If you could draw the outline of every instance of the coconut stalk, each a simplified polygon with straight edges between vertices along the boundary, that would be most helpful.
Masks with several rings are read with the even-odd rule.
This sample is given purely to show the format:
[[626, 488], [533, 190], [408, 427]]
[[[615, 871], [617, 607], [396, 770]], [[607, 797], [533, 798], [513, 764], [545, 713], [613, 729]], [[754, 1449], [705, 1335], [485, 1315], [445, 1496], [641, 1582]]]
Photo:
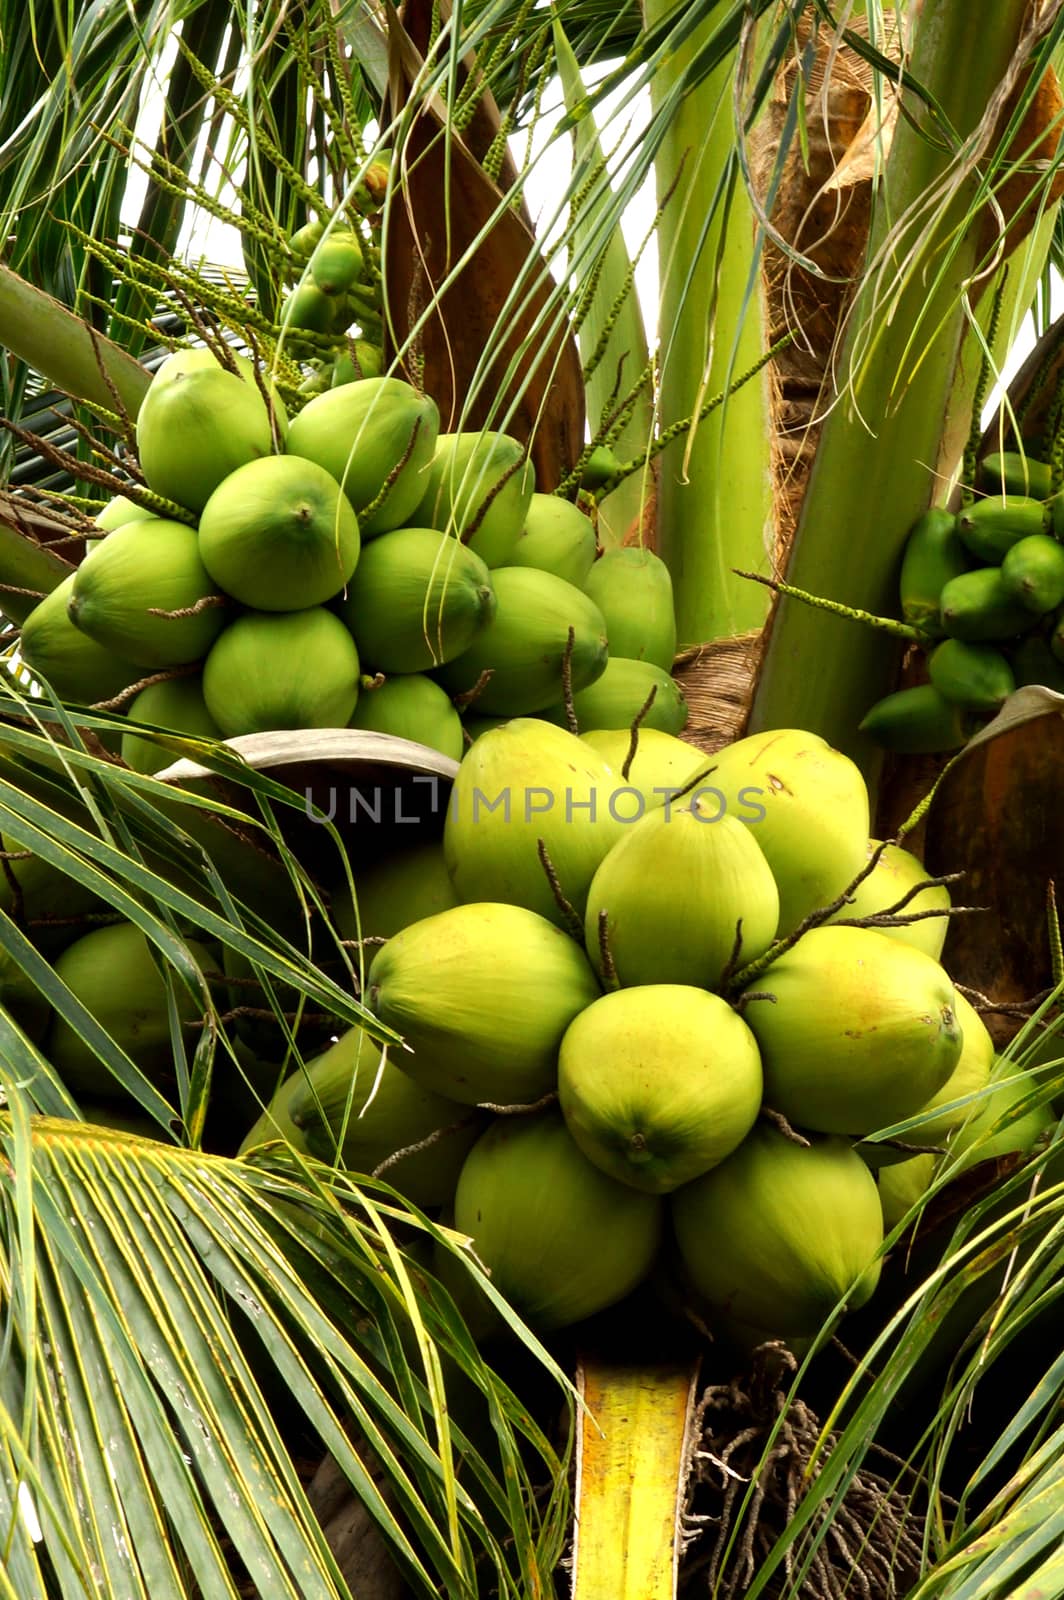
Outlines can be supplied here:
[[[752, 210], [737, 167], [731, 89], [735, 58], [728, 58], [674, 109], [655, 161], [659, 203], [660, 313], [660, 412], [663, 425], [697, 415], [701, 403], [723, 392], [764, 354], [765, 338]], [[733, 568], [770, 572], [774, 542], [768, 379], [761, 373], [661, 453], [658, 489], [658, 552], [672, 571], [680, 648], [749, 633], [762, 627], [768, 610], [765, 590], [734, 575]], [[651, 81], [651, 101], [656, 111], [674, 94], [684, 72], [715, 26], [712, 16], [675, 55], [665, 58]], [[645, 0], [645, 25], [654, 26], [672, 9], [667, 0]]]
[[51, 296], [38, 289], [0, 263], [0, 345], [56, 387], [94, 406], [114, 413], [120, 402], [131, 417], [137, 414], [152, 375], [127, 352], [102, 335], [92, 333], [88, 325]]
[[[653, 432], [653, 403], [646, 334], [634, 284], [633, 266], [619, 223], [610, 232], [577, 332], [586, 385], [586, 401], [592, 439], [598, 438], [617, 408], [643, 379], [629, 416], [610, 445], [623, 462], [645, 456]], [[587, 114], [572, 128], [574, 167], [586, 182], [596, 171], [602, 175], [591, 202], [572, 219], [570, 259], [577, 255], [614, 195], [605, 172], [605, 159], [594, 118]], [[607, 548], [621, 544], [630, 532], [641, 528], [651, 489], [643, 474], [632, 474], [601, 500], [597, 508], [598, 541]], [[557, 66], [567, 108], [571, 112], [585, 98], [585, 88], [577, 60], [558, 21], [553, 28]]]
[[[956, 157], [930, 125], [924, 105], [909, 95], [911, 118], [898, 118], [870, 234], [865, 277], [860, 284], [837, 368], [850, 385], [825, 420], [795, 536], [787, 580], [805, 590], [875, 613], [893, 614], [899, 555], [912, 522], [943, 492], [941, 447], [952, 417], [969, 415], [979, 362], [960, 367], [968, 320], [964, 302], [984, 257], [986, 209], [976, 205], [979, 175], [974, 169], [956, 181], [949, 202], [931, 214], [920, 207], [950, 176]], [[879, 752], [855, 730], [870, 705], [891, 688], [898, 652], [886, 637], [788, 599], [780, 600], [752, 708], [751, 729], [798, 725], [815, 731], [859, 760], [871, 777], [879, 767]], [[1018, 51], [1028, 8], [1024, 0], [1004, 0], [973, 29], [967, 7], [927, 7], [916, 24], [911, 74], [936, 98], [956, 135], [964, 141], [979, 127]]]

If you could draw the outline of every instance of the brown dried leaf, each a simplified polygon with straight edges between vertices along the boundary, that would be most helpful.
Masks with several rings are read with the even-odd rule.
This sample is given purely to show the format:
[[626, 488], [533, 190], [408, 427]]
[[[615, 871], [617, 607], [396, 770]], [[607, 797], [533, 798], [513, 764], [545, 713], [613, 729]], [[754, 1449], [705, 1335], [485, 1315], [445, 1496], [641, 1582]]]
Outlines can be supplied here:
[[[479, 165], [502, 122], [497, 105], [486, 92], [463, 138], [451, 133], [448, 173], [445, 107], [438, 101], [424, 105], [401, 151], [401, 194], [390, 221], [383, 269], [391, 323], [389, 359], [431, 302], [431, 310], [418, 339], [423, 387], [439, 402], [443, 429], [455, 429], [485, 347], [493, 340], [498, 351], [461, 425], [466, 429], [498, 424], [519, 391], [523, 391], [505, 430], [530, 445], [539, 490], [549, 491], [572, 469], [583, 445], [584, 391], [580, 357], [569, 323], [552, 336], [532, 329], [554, 286], [523, 206], [516, 203], [495, 215], [515, 176], [512, 164], [504, 163], [498, 186]], [[393, 112], [406, 99], [428, 44], [432, 8], [427, 0], [407, 0], [401, 22], [389, 12]], [[439, 287], [490, 222], [490, 228], [449, 288], [440, 295]], [[507, 367], [526, 339], [530, 347], [517, 378], [505, 381]], [[517, 312], [505, 307], [513, 284], [530, 267]]]

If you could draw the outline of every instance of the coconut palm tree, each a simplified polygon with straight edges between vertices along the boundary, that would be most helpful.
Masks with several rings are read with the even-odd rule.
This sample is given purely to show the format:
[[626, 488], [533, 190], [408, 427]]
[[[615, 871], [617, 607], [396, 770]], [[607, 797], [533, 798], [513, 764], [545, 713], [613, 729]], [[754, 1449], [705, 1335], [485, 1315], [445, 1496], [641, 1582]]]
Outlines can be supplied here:
[[[963, 4], [847, 7], [779, 0], [617, 7], [406, 3], [400, 15], [364, 4], [79, 6], [64, 13], [32, 2], [0, 9], [5, 258], [0, 268], [0, 338], [8, 486], [0, 505], [0, 594], [12, 631], [83, 555], [88, 518], [129, 473], [133, 424], [154, 366], [175, 338], [234, 342], [259, 358], [292, 408], [328, 376], [347, 339], [296, 328], [284, 309], [303, 268], [289, 241], [306, 222], [362, 216], [367, 267], [349, 327], [437, 398], [451, 429], [497, 427], [527, 441], [541, 489], [591, 496], [603, 544], [650, 541], [671, 567], [693, 737], [711, 751], [744, 727], [804, 726], [856, 756], [875, 784], [882, 759], [857, 724], [899, 673], [900, 629], [863, 626], [856, 614], [891, 617], [899, 553], [915, 517], [971, 475], [981, 407], [1030, 313], [1044, 324], [1046, 270], [1058, 247], [1061, 6], [1002, 0], [977, 26]], [[124, 1133], [58, 1080], [18, 1008], [0, 1009], [4, 1161], [3, 1594], [277, 1595], [555, 1593], [567, 1537], [570, 1388], [564, 1364], [523, 1326], [450, 1231], [387, 1187], [282, 1145], [241, 1159], [229, 1118], [251, 1116], [275, 1085], [252, 1072], [231, 1025], [237, 961], [298, 1068], [306, 1012], [389, 1037], [357, 1000], [358, 963], [338, 938], [324, 965], [307, 929], [327, 918], [319, 881], [293, 844], [304, 796], [201, 742], [155, 736], [215, 775], [171, 793], [110, 758], [123, 707], [28, 696], [16, 670], [5, 690], [0, 807], [8, 897], [0, 923], [2, 957], [92, 1050], [103, 1089], [143, 1124]], [[690, 1593], [841, 1594], [840, 1570], [927, 1597], [1044, 1592], [1057, 1567], [1058, 1369], [1039, 1341], [1057, 1294], [1059, 1205], [1050, 1143], [996, 1184], [929, 1191], [937, 1227], [857, 1338], [852, 1372], [829, 1364], [833, 1328], [769, 1372], [767, 1409], [741, 1394], [732, 1423], [749, 1452], [709, 1506], [719, 1537], [691, 1543], [684, 1579]], [[174, 1076], [164, 1095], [79, 1004], [24, 923], [18, 878], [27, 851], [67, 879], [73, 917], [126, 918], [144, 933], [169, 986]], [[1043, 1362], [994, 1437], [966, 1458], [962, 1422], [1016, 1348]], [[640, 307], [620, 220], [652, 176], [661, 296], [656, 319]], [[198, 260], [185, 231], [211, 218], [239, 243], [239, 268]], [[534, 226], [525, 190], [535, 163], [562, 157], [568, 176]], [[470, 1331], [488, 1307], [510, 1332], [489, 1367]], [[1051, 1097], [1044, 1076], [1000, 1120], [999, 1135]], [[721, 1448], [690, 1482], [693, 1517], [710, 1491]], [[335, 877], [349, 871], [347, 839], [326, 829]], [[1013, 1053], [1022, 1067], [1040, 1049], [1030, 1023]], [[885, 825], [903, 821], [892, 782], [884, 785]], [[917, 1392], [921, 1426], [890, 1428]], [[329, 1520], [340, 1486], [346, 1494], [343, 1537]], [[191, 993], [199, 1028], [180, 1021]]]

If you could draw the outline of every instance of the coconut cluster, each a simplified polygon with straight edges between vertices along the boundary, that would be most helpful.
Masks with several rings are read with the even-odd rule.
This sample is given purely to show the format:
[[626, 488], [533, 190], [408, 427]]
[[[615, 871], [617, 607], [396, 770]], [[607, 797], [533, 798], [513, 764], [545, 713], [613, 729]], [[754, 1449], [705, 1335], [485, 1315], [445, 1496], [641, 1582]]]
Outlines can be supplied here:
[[[855, 764], [814, 735], [790, 729], [745, 738], [711, 757], [657, 729], [637, 736], [604, 729], [579, 737], [538, 718], [517, 718], [480, 736], [460, 763], [441, 837], [379, 866], [359, 880], [357, 903], [334, 896], [334, 921], [347, 936], [384, 941], [369, 965], [365, 1000], [406, 1046], [385, 1056], [357, 1030], [282, 1089], [245, 1144], [282, 1134], [319, 1156], [383, 1164], [381, 1175], [404, 1189], [403, 1129], [380, 1093], [420, 1094], [423, 1116], [410, 1129], [416, 1198], [445, 1206], [506, 1295], [535, 1326], [555, 1329], [617, 1303], [663, 1260], [678, 1262], [690, 1294], [737, 1330], [794, 1338], [812, 1333], [840, 1300], [856, 1308], [873, 1292], [897, 1182], [880, 1183], [901, 1153], [872, 1136], [906, 1123], [905, 1142], [940, 1150], [989, 1084], [994, 1051], [986, 1029], [939, 963], [950, 897], [906, 850], [869, 840], [868, 794]], [[336, 1052], [361, 1054], [358, 1085]]]
[[[676, 645], [671, 583], [665, 565], [649, 551], [625, 549], [599, 554], [592, 522], [573, 502], [536, 492], [534, 470], [520, 442], [500, 432], [440, 434], [437, 403], [402, 380], [385, 376], [351, 379], [309, 399], [290, 420], [278, 393], [245, 357], [225, 367], [210, 349], [175, 353], [157, 371], [137, 417], [137, 449], [149, 496], [121, 495], [104, 507], [83, 565], [29, 614], [20, 639], [22, 660], [67, 700], [123, 705], [123, 691], [144, 685], [128, 705], [129, 721], [194, 737], [227, 737], [279, 729], [357, 727], [407, 737], [457, 759], [482, 727], [527, 713], [590, 727], [628, 727], [642, 709], [647, 725], [678, 733], [688, 712], [670, 672]], [[130, 732], [122, 741], [122, 757], [140, 771], [155, 771], [173, 757], [165, 746]], [[171, 506], [171, 516], [152, 510], [151, 495]]]

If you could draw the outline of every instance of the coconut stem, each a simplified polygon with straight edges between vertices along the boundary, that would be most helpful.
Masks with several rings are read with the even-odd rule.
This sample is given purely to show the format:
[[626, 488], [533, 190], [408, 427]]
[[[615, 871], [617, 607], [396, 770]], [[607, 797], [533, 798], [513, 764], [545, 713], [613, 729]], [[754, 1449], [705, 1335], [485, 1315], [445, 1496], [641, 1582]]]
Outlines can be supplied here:
[[461, 712], [469, 708], [480, 695], [494, 674], [494, 668], [484, 668], [471, 689], [457, 695], [453, 699], [453, 703], [456, 709]]
[[191, 606], [169, 610], [163, 608], [151, 607], [147, 608], [147, 614], [167, 620], [176, 620], [194, 617], [210, 609], [224, 607], [227, 603], [227, 598], [220, 594], [212, 594], [202, 597]]
[[581, 945], [584, 941], [584, 931], [582, 922], [573, 905], [565, 896], [556, 870], [551, 859], [545, 840], [541, 836], [537, 841], [537, 849], [540, 862], [551, 888], [556, 905], [561, 912], [571, 936]]
[[91, 703], [90, 709], [98, 711], [116, 710], [135, 697], [143, 690], [156, 684], [191, 675], [199, 671], [199, 663], [190, 663], [153, 674], [130, 685], [108, 700]]
[[602, 908], [598, 915], [598, 939], [603, 981], [610, 990], [620, 989], [620, 985], [610, 945], [608, 923], [608, 908]]
[[410, 459], [416, 444], [421, 425], [421, 416], [415, 419], [407, 446], [402, 457], [389, 473], [375, 498], [367, 505], [358, 510], [358, 517], [362, 519], [367, 518], [383, 504], [387, 496]]
[[738, 569], [732, 569], [735, 575], [762, 584], [777, 593], [797, 599], [810, 606], [866, 625], [899, 638], [926, 644], [932, 639], [925, 630], [893, 618], [884, 617], [819, 596], [786, 583], [766, 576]]
[[556, 1090], [551, 1090], [539, 1099], [530, 1103], [511, 1105], [505, 1105], [486, 1102], [477, 1103], [477, 1109], [491, 1112], [500, 1115], [517, 1116], [534, 1114], [549, 1107], [558, 1100], [558, 1094]]
[[641, 725], [653, 706], [657, 693], [657, 685], [652, 685], [647, 697], [632, 722], [630, 744], [621, 771], [622, 779], [627, 783], [631, 766], [637, 753], [639, 732]]
[[1051, 974], [1055, 985], [1059, 985], [1064, 979], [1064, 949], [1062, 945], [1061, 929], [1057, 906], [1054, 880], [1049, 879], [1046, 888], [1047, 910], [1047, 928], [1051, 962]]
[[418, 1154], [434, 1146], [448, 1136], [469, 1127], [476, 1119], [474, 1112], [442, 1128], [435, 1129], [423, 1139], [394, 1152], [384, 1159], [369, 1175], [376, 1180], [390, 1168], [401, 1160]]
[[575, 629], [571, 624], [568, 629], [566, 644], [561, 665], [562, 679], [563, 701], [568, 729], [573, 736], [579, 736], [579, 725], [573, 696], [572, 675], [572, 660], [575, 643]]
[[460, 542], [465, 545], [469, 545], [481, 526], [492, 504], [513, 475], [520, 469], [523, 471], [527, 463], [527, 455], [522, 455], [507, 468], [486, 495], [469, 524], [464, 528], [460, 536]]

